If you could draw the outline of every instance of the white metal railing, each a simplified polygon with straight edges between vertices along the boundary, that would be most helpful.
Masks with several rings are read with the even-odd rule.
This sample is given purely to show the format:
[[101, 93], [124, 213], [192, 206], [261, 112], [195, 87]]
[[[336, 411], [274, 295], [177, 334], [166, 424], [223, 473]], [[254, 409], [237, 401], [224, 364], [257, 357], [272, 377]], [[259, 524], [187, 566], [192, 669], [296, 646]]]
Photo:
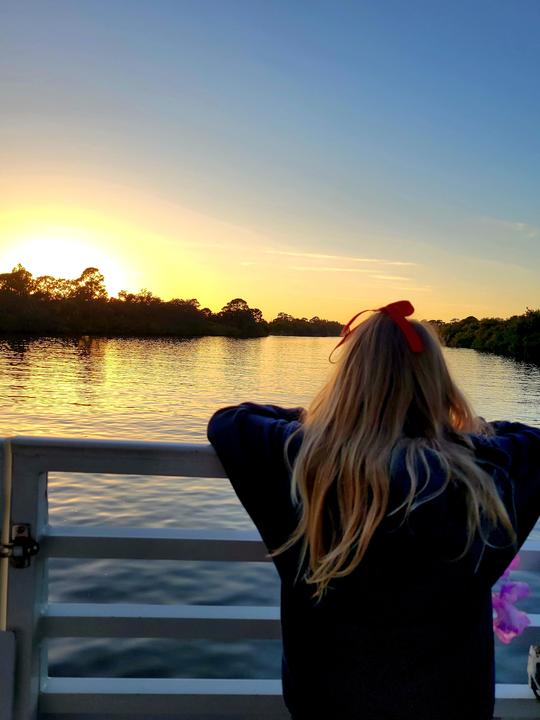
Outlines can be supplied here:
[[[27, 523], [41, 547], [28, 568], [15, 569], [5, 560], [0, 561], [2, 586], [0, 609], [0, 720], [75, 720], [80, 717], [152, 720], [169, 716], [188, 720], [250, 719], [283, 720], [289, 717], [282, 702], [280, 680], [192, 679], [49, 678], [45, 648], [47, 638], [71, 637], [215, 639], [219, 641], [247, 638], [276, 639], [280, 637], [279, 608], [271, 607], [71, 603], [48, 603], [46, 563], [49, 557], [237, 561], [268, 561], [257, 531], [152, 529], [99, 527], [50, 527], [47, 520], [47, 472], [72, 472], [199, 477], [224, 477], [223, 469], [210, 446], [200, 445], [32, 438], [19, 437], [5, 442], [2, 451], [3, 475], [1, 505], [3, 509], [3, 543], [7, 539], [12, 523]], [[539, 717], [540, 709], [527, 685], [497, 685], [496, 716], [503, 718]], [[528, 644], [540, 642], [540, 614], [531, 616], [532, 625], [515, 643], [522, 646], [525, 665]], [[540, 570], [540, 542], [529, 542], [521, 553], [523, 569]]]

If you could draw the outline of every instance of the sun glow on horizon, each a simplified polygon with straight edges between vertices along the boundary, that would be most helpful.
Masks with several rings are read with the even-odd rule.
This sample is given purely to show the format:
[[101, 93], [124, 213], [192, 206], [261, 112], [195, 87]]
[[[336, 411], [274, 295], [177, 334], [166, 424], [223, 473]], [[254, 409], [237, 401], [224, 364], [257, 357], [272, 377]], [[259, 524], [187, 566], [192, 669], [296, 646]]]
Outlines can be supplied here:
[[9, 272], [19, 263], [36, 277], [44, 275], [71, 279], [79, 277], [85, 268], [95, 267], [104, 275], [106, 287], [109, 295], [113, 296], [126, 287], [127, 281], [126, 273], [122, 268], [121, 262], [97, 245], [87, 240], [82, 232], [67, 228], [60, 228], [37, 234], [18, 237], [0, 252], [0, 272]]
[[[202, 306], [218, 312], [231, 298], [240, 297], [261, 310], [268, 321], [283, 311], [298, 317], [318, 316], [345, 323], [354, 308], [381, 306], [397, 299], [410, 299], [419, 318], [488, 317], [523, 313], [537, 289], [531, 286], [533, 271], [488, 259], [432, 249], [430, 257], [408, 237], [398, 246], [393, 237], [377, 231], [360, 233], [353, 244], [308, 241], [294, 228], [276, 231], [236, 223], [171, 200], [165, 200], [145, 189], [89, 179], [22, 176], [9, 184], [0, 180], [0, 272], [10, 272], [19, 262], [36, 277], [43, 275], [73, 279], [79, 277], [85, 268], [96, 267], [103, 274], [109, 295], [114, 296], [121, 290], [136, 293], [145, 288], [165, 301], [175, 298], [197, 298]], [[507, 294], [491, 295], [504, 269], [510, 286], [519, 280], [520, 294], [515, 293], [511, 304]]]

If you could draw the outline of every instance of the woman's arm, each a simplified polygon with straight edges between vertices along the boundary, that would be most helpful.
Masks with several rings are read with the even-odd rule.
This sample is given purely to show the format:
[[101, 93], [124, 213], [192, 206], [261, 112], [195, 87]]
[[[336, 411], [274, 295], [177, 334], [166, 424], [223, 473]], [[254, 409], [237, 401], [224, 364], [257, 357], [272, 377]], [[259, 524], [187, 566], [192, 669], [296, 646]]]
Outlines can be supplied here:
[[495, 440], [497, 447], [506, 452], [508, 456], [508, 474], [512, 483], [514, 504], [517, 520], [518, 545], [523, 544], [540, 516], [540, 429], [522, 423], [514, 422], [499, 421], [490, 423], [495, 431]]
[[[230, 406], [217, 411], [212, 417], [208, 426], [208, 437], [221, 461], [237, 495], [258, 528], [268, 547], [276, 547], [284, 542], [296, 526], [296, 516], [291, 498], [289, 466], [285, 458], [285, 449], [288, 438], [301, 427], [299, 420], [303, 412], [301, 408], [287, 409], [272, 405], [263, 405], [248, 402], [235, 406]], [[292, 462], [301, 440], [300, 433], [297, 433], [288, 447], [288, 458]]]

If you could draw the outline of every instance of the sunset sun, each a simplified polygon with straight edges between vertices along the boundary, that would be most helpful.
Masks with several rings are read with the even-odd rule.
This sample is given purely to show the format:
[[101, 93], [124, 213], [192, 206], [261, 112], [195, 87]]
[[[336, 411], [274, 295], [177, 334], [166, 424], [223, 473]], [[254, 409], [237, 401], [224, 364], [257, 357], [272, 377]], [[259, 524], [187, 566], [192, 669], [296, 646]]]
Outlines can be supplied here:
[[48, 275], [65, 278], [77, 278], [86, 267], [97, 267], [104, 276], [107, 290], [112, 297], [126, 286], [126, 275], [121, 266], [120, 262], [104, 251], [97, 245], [75, 237], [70, 238], [67, 234], [55, 233], [23, 238], [9, 246], [0, 256], [0, 267], [3, 272], [7, 272], [20, 263], [35, 276]]

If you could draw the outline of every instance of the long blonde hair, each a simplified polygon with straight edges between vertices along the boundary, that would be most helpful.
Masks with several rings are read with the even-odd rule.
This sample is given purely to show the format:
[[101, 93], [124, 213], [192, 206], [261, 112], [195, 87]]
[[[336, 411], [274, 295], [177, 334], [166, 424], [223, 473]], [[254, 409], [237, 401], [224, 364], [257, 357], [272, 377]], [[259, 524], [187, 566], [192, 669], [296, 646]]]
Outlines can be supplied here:
[[[422, 353], [412, 353], [401, 329], [387, 314], [381, 312], [372, 316], [356, 328], [344, 344], [333, 375], [314, 399], [302, 418], [302, 441], [292, 469], [292, 496], [300, 505], [300, 520], [290, 539], [272, 554], [278, 554], [301, 541], [300, 568], [308, 561], [303, 580], [315, 586], [315, 596], [320, 600], [333, 579], [349, 575], [362, 560], [377, 528], [387, 515], [390, 490], [390, 459], [392, 450], [400, 440], [404, 443], [406, 467], [410, 478], [410, 492], [401, 506], [406, 516], [412, 511], [419, 489], [418, 467], [422, 467], [429, 478], [428, 452], [435, 453], [446, 476], [438, 495], [452, 482], [458, 483], [464, 492], [467, 512], [467, 543], [460, 558], [468, 551], [478, 530], [483, 535], [482, 524], [505, 527], [511, 542], [515, 536], [508, 514], [496, 491], [491, 477], [476, 464], [472, 441], [465, 433], [490, 433], [490, 427], [474, 414], [467, 401], [450, 376], [437, 335], [429, 324], [410, 321], [425, 347]], [[327, 510], [331, 501], [333, 512], [331, 518]]]

